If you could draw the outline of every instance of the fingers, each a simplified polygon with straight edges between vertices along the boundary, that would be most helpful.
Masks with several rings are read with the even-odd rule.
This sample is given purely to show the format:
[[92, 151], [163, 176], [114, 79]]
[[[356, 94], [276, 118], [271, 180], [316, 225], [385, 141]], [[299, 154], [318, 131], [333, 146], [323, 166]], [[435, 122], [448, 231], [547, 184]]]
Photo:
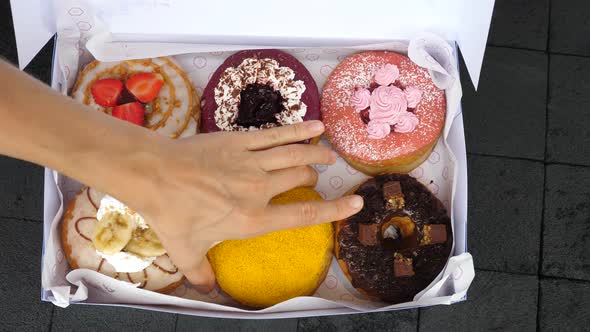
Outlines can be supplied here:
[[338, 155], [333, 151], [326, 147], [306, 144], [291, 144], [272, 148], [267, 150], [255, 152], [261, 168], [266, 171], [278, 170], [296, 166], [302, 166], [312, 164], [330, 165], [335, 163]]
[[363, 199], [357, 195], [352, 195], [329, 201], [312, 201], [293, 203], [282, 205], [270, 205], [262, 219], [259, 232], [264, 233], [287, 229], [307, 226], [344, 219], [360, 211], [363, 205]]
[[318, 175], [315, 170], [308, 166], [299, 166], [270, 172], [270, 195], [275, 196], [296, 187], [305, 186], [313, 186], [317, 183]]
[[246, 139], [246, 146], [248, 150], [261, 150], [291, 143], [295, 143], [321, 135], [324, 130], [324, 126], [318, 119], [313, 121], [308, 121], [292, 125], [278, 127], [256, 131], [250, 132], [245, 135]]
[[203, 257], [199, 263], [190, 267], [185, 268], [181, 268], [181, 270], [190, 283], [194, 285], [199, 292], [204, 294], [208, 293], [214, 289], [215, 285], [215, 275], [207, 257]]

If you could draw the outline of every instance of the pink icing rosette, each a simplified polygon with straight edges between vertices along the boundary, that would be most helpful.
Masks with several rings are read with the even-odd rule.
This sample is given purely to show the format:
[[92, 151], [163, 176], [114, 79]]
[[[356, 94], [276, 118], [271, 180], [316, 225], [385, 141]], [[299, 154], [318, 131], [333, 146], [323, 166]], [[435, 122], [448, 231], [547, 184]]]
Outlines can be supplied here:
[[367, 128], [368, 137], [371, 139], [381, 139], [385, 137], [390, 134], [391, 130], [391, 128], [389, 124], [383, 122], [377, 121], [369, 121]]
[[399, 68], [395, 65], [390, 64], [386, 64], [380, 68], [375, 72], [374, 77], [376, 83], [382, 86], [386, 86], [393, 83], [399, 76]]
[[362, 88], [363, 89], [358, 88], [353, 94], [350, 100], [351, 104], [355, 108], [356, 112], [359, 112], [366, 108], [370, 106], [371, 93], [368, 89]]
[[419, 120], [415, 114], [411, 112], [403, 112], [398, 118], [398, 122], [396, 123], [394, 128], [395, 132], [404, 133], [412, 132], [415, 129], [419, 122]]
[[409, 109], [410, 108], [415, 108], [420, 101], [422, 97], [422, 90], [419, 88], [415, 86], [408, 86], [404, 91], [408, 104]]
[[407, 110], [407, 101], [405, 95], [402, 90], [394, 86], [379, 86], [372, 92], [370, 104], [369, 117], [370, 120], [375, 120], [392, 125], [396, 124], [398, 116]]

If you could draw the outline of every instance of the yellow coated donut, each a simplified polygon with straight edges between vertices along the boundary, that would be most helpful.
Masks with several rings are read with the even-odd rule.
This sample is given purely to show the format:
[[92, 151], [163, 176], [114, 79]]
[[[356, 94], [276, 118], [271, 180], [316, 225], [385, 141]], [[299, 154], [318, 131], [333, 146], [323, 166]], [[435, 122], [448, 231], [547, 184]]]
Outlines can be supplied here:
[[[316, 289], [325, 277], [331, 262], [333, 246], [333, 233], [332, 224], [326, 223], [313, 226], [270, 233], [253, 239], [224, 241], [209, 250], [208, 256], [216, 275], [217, 281], [222, 289], [238, 302], [251, 307], [260, 308], [271, 306], [294, 297], [312, 295]], [[300, 201], [322, 200], [319, 194], [312, 189], [300, 187], [279, 195], [272, 199], [272, 204], [284, 204]]]

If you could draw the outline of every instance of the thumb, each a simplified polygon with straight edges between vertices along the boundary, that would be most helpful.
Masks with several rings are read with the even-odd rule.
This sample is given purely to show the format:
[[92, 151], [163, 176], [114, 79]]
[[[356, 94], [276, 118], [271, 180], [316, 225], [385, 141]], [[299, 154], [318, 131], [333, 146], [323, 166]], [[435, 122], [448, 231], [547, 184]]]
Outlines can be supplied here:
[[193, 265], [189, 267], [179, 267], [185, 276], [188, 280], [199, 292], [204, 294], [208, 293], [214, 289], [215, 285], [215, 275], [213, 270], [206, 256], [203, 256], [200, 261]]

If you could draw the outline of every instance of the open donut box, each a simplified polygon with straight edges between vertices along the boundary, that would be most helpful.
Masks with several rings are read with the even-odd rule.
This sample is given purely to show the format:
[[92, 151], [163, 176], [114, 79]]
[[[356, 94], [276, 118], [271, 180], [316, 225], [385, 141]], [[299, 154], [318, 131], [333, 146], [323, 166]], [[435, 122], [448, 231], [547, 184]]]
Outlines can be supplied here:
[[[260, 47], [284, 49], [324, 49], [347, 48], [370, 44], [391, 43], [407, 49], [408, 41], [424, 31], [443, 37], [452, 48], [455, 67], [459, 66], [457, 53], [460, 48], [472, 81], [477, 87], [493, 8], [494, 0], [464, 0], [380, 1], [364, 8], [358, 4], [352, 6], [336, 1], [299, 0], [298, 6], [289, 6], [288, 12], [271, 0], [259, 0], [233, 3], [217, 2], [197, 3], [187, 0], [144, 0], [122, 1], [78, 0], [58, 1], [11, 0], [20, 67], [24, 68], [50, 38], [56, 38], [51, 85], [56, 90], [65, 91], [63, 59], [89, 56], [88, 50], [99, 60], [112, 61], [115, 53], [118, 58], [149, 57], [204, 52], [224, 52], [228, 55], [236, 50]], [[45, 169], [44, 203], [44, 232], [41, 299], [63, 306], [73, 303], [123, 306], [202, 316], [234, 318], [286, 318], [394, 310], [458, 302], [466, 299], [467, 289], [473, 278], [473, 264], [467, 250], [467, 165], [462, 114], [459, 102], [446, 135], [446, 142], [455, 159], [452, 200], [448, 207], [453, 219], [454, 249], [451, 256], [468, 258], [462, 288], [442, 287], [447, 290], [421, 300], [395, 305], [353, 306], [316, 297], [296, 298], [262, 310], [254, 310], [192, 300], [167, 301], [174, 296], [154, 297], [144, 292], [141, 299], [128, 294], [123, 289], [118, 296], [110, 287], [66, 283], [55, 285], [56, 269], [47, 263], [48, 257], [60, 257], [60, 252], [48, 245], [52, 223], [62, 216], [64, 196], [59, 187], [59, 175], [51, 169]], [[74, 38], [84, 45], [73, 50], [65, 45]], [[65, 280], [65, 271], [58, 279]], [[99, 28], [101, 33], [90, 33]], [[451, 271], [450, 279], [456, 278]]]

